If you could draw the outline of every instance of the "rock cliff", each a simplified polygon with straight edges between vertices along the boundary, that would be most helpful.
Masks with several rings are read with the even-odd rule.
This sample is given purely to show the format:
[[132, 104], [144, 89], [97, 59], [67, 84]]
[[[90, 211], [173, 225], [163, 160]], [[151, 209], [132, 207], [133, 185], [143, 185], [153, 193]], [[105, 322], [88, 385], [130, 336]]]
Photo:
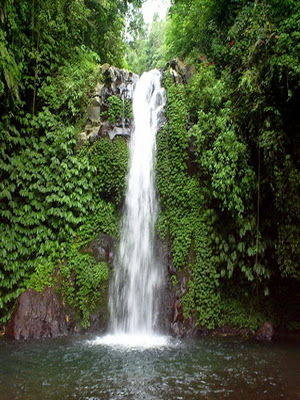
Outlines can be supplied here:
[[87, 141], [93, 143], [97, 138], [107, 136], [112, 140], [117, 136], [122, 136], [126, 138], [130, 137], [132, 128], [132, 115], [131, 111], [132, 97], [135, 84], [139, 76], [126, 70], [117, 68], [108, 64], [104, 64], [101, 68], [101, 75], [102, 79], [97, 84], [88, 106], [87, 113], [88, 119], [83, 131], [79, 134], [78, 141], [79, 148]]

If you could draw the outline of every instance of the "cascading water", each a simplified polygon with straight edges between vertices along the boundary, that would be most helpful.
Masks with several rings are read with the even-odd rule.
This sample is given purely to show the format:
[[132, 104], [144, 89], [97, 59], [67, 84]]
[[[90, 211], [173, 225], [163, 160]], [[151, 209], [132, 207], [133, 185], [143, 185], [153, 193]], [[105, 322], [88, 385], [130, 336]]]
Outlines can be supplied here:
[[160, 126], [165, 102], [165, 92], [161, 85], [161, 74], [157, 69], [143, 74], [136, 85], [133, 97], [134, 130], [130, 144], [130, 165], [127, 180], [127, 189], [124, 214], [121, 229], [120, 252], [115, 268], [115, 275], [110, 287], [110, 300], [111, 330], [113, 334], [150, 335], [155, 333], [157, 322], [159, 293], [163, 279], [163, 274], [155, 255], [154, 246], [154, 226], [156, 219], [158, 206], [155, 185], [155, 171], [156, 134]]

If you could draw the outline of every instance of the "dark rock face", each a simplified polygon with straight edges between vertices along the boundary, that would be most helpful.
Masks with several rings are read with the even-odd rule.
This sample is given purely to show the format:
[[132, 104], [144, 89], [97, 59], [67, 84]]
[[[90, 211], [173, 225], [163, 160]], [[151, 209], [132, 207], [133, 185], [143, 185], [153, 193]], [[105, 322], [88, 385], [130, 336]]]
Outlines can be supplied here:
[[269, 322], [264, 322], [258, 329], [255, 336], [256, 340], [263, 342], [266, 342], [271, 341], [274, 335], [274, 330], [273, 325]]
[[173, 324], [177, 322], [183, 322], [184, 320], [183, 312], [183, 308], [181, 303], [179, 299], [178, 298], [175, 302], [174, 307], [174, 313], [173, 320]]
[[20, 295], [13, 314], [6, 330], [6, 335], [15, 339], [21, 339], [44, 338], [61, 336], [69, 333], [68, 324], [67, 322], [68, 318], [65, 314], [62, 306], [58, 298], [53, 289], [48, 288], [43, 291], [45, 292], [40, 293], [32, 289], [29, 289]]
[[[189, 271], [177, 271], [173, 263], [171, 252], [171, 250], [166, 244], [161, 244], [161, 248], [163, 249], [162, 259], [166, 268], [166, 287], [164, 291], [164, 300], [162, 308], [168, 333], [178, 338], [193, 337], [200, 337], [208, 335], [209, 331], [204, 327], [197, 327], [193, 317], [185, 318], [183, 313], [182, 298], [188, 289]], [[170, 280], [172, 276], [176, 277], [177, 284], [173, 285]]]
[[137, 75], [122, 69], [117, 68], [108, 64], [104, 64], [102, 67], [102, 75], [104, 78], [104, 82], [98, 82], [95, 88], [87, 109], [88, 119], [84, 130], [79, 134], [77, 146], [79, 148], [83, 146], [86, 141], [93, 143], [101, 136], [103, 137], [107, 136], [112, 140], [117, 136], [121, 136], [126, 138], [130, 137], [132, 129], [132, 122], [131, 118], [125, 117], [117, 119], [116, 123], [111, 123], [108, 119], [107, 112], [109, 108], [108, 98], [112, 96], [117, 96], [123, 101], [128, 100], [132, 101], [133, 90], [138, 78]]
[[185, 64], [184, 62], [178, 59], [174, 59], [170, 61], [170, 73], [175, 83], [179, 84], [183, 83], [187, 83], [195, 72], [196, 72], [196, 70], [194, 66]]
[[[158, 256], [165, 268], [165, 286], [161, 298], [161, 314], [160, 318], [162, 329], [169, 334], [179, 338], [190, 337], [198, 337], [207, 335], [209, 333], [205, 328], [195, 327], [195, 323], [193, 318], [184, 318], [182, 303], [182, 296], [187, 292], [187, 278], [182, 271], [176, 271], [173, 262], [170, 248], [165, 244], [158, 240], [157, 242]], [[171, 282], [170, 276], [176, 276], [179, 283], [174, 286]]]
[[189, 319], [185, 319], [181, 321], [176, 321], [171, 324], [172, 332], [173, 335], [178, 338], [195, 337], [202, 337], [208, 335], [209, 331], [205, 328], [196, 328], [195, 325], [194, 321], [192, 317], [187, 318]]
[[[192, 319], [184, 320], [183, 309], [181, 302], [181, 298], [186, 291], [186, 280], [183, 274], [176, 271], [173, 262], [170, 247], [161, 241], [157, 240], [158, 257], [161, 261], [163, 266], [165, 266], [165, 286], [163, 289], [161, 299], [161, 314], [160, 318], [163, 330], [172, 335], [179, 338], [196, 335], [194, 331], [194, 324]], [[171, 276], [176, 276], [178, 280], [178, 284], [174, 286], [171, 281]]]
[[90, 315], [90, 327], [88, 328], [88, 332], [91, 333], [104, 333], [107, 331], [108, 327], [108, 316], [105, 317], [107, 318], [104, 318], [102, 310], [100, 312], [94, 313]]
[[88, 253], [92, 254], [97, 262], [103, 261], [107, 261], [111, 267], [116, 253], [117, 240], [109, 235], [104, 234], [100, 234], [87, 245], [79, 250], [83, 253]]
[[161, 261], [161, 266], [164, 270], [164, 286], [161, 290], [160, 297], [160, 305], [159, 326], [160, 330], [169, 334], [171, 333], [171, 325], [173, 317], [175, 296], [174, 290], [171, 283], [170, 278], [169, 269], [172, 263], [171, 253], [166, 244], [165, 244], [160, 240], [156, 237], [156, 246], [155, 248], [157, 252], [157, 259]]

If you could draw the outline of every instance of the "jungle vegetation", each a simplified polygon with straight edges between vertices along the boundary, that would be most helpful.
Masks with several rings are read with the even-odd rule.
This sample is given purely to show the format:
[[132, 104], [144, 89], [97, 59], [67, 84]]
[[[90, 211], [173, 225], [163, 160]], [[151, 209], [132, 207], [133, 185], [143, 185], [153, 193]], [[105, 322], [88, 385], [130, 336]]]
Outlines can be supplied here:
[[174, 265], [188, 276], [188, 288], [182, 299], [186, 316], [193, 315], [198, 325], [213, 327], [228, 324], [255, 329], [263, 320], [269, 319], [279, 325], [293, 321], [292, 325], [299, 327], [299, 292], [300, 184], [299, 164], [300, 146], [299, 92], [300, 74], [299, 53], [300, 47], [300, 3], [293, 0], [264, 0], [260, 1], [232, 0], [189, 1], [173, 0], [166, 33], [167, 59], [176, 58], [193, 66], [195, 71], [187, 84], [174, 84], [167, 73], [165, 80], [168, 96], [167, 123], [159, 134], [157, 171], [158, 187], [161, 198], [161, 211], [158, 228], [162, 236], [171, 243]]
[[[0, 322], [6, 324], [16, 299], [27, 287], [43, 290], [44, 286], [54, 286], [76, 311], [84, 326], [89, 325], [89, 314], [102, 295], [98, 288], [108, 280], [108, 269], [105, 263], [96, 263], [89, 255], [80, 253], [79, 248], [101, 232], [116, 236], [125, 182], [128, 158], [127, 144], [120, 139], [100, 139], [93, 145], [77, 150], [76, 139], [84, 122], [87, 102], [99, 75], [99, 66], [105, 62], [139, 72], [156, 67], [165, 69], [164, 84], [167, 91], [166, 124], [158, 134], [157, 181], [161, 209], [157, 226], [158, 234], [170, 247], [175, 269], [187, 277], [188, 284], [182, 299], [185, 317], [193, 316], [197, 325], [212, 328], [226, 324], [254, 329], [266, 318], [281, 326], [298, 327], [300, 260], [300, 176], [299, 172], [300, 148], [299, 92], [300, 74], [300, 2], [292, 0], [172, 0], [167, 20], [162, 21], [156, 16], [149, 32], [142, 19], [139, 0], [29, 0], [1, 0], [0, 5], [0, 153]], [[183, 66], [190, 65], [194, 73], [185, 83], [174, 83], [167, 64], [172, 58]], [[125, 36], [125, 16], [130, 14], [129, 33]], [[171, 278], [175, 288], [179, 282], [175, 273]]]
[[125, 16], [129, 8], [140, 6], [139, 0], [55, 0], [51, 1], [39, 0], [0, 0], [0, 105], [1, 111], [0, 132], [1, 138], [0, 179], [0, 319], [3, 324], [8, 320], [15, 300], [28, 286], [41, 291], [46, 286], [55, 286], [68, 304], [75, 308], [83, 325], [88, 325], [89, 312], [100, 297], [99, 287], [108, 277], [107, 264], [97, 264], [89, 255], [78, 253], [80, 246], [100, 232], [117, 235], [118, 207], [125, 183], [128, 155], [127, 144], [119, 140], [112, 142], [108, 139], [97, 143], [93, 148], [76, 149], [77, 136], [86, 119], [86, 105], [99, 75], [99, 65], [107, 62], [118, 67], [124, 66], [125, 45], [123, 39]]

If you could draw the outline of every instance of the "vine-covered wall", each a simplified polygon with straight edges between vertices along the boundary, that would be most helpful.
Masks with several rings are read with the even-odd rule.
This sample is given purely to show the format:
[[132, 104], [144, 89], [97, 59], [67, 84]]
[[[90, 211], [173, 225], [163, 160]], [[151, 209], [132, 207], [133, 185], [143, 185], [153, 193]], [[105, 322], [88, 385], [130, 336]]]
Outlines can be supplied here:
[[[91, 254], [81, 254], [81, 248], [101, 233], [116, 237], [118, 233], [119, 213], [125, 187], [128, 161], [128, 148], [126, 140], [120, 136], [112, 140], [107, 136], [99, 138], [95, 142], [87, 141], [78, 149], [77, 136], [82, 123], [79, 119], [78, 127], [65, 124], [63, 116], [45, 108], [34, 118], [34, 129], [30, 126], [27, 133], [25, 127], [18, 134], [18, 150], [5, 166], [1, 181], [2, 197], [0, 205], [2, 222], [0, 226], [1, 260], [3, 267], [0, 272], [1, 282], [0, 289], [1, 323], [7, 323], [14, 305], [14, 301], [25, 289], [32, 288], [42, 292], [46, 287], [53, 287], [61, 296], [64, 303], [72, 309], [76, 320], [88, 328], [90, 313], [101, 303], [106, 303], [109, 272], [106, 260], [97, 263]], [[91, 77], [87, 77], [85, 90], [92, 92], [92, 85], [105, 80], [98, 67]], [[108, 109], [109, 114], [121, 118], [112, 104]], [[24, 138], [25, 133], [30, 136]]]
[[264, 320], [271, 320], [274, 324], [299, 328], [299, 244], [299, 186], [299, 103], [299, 26], [300, 8], [297, 0], [245, 0], [221, 1], [177, 0], [172, 2], [166, 32], [166, 43], [170, 64], [170, 73], [166, 72], [165, 83], [168, 95], [167, 126], [159, 133], [157, 172], [161, 206], [158, 228], [161, 235], [169, 243], [176, 271], [172, 278], [177, 298], [175, 315], [179, 323], [182, 318], [179, 311], [182, 305], [185, 319], [199, 326], [214, 327], [226, 324], [254, 329]]
[[[140, 8], [140, 0], [110, 0], [103, 2], [92, 0], [15, 1], [3, 0], [0, 6], [0, 100], [1, 117], [0, 128], [0, 325], [5, 324], [9, 318], [16, 299], [25, 289], [31, 287], [42, 290], [45, 285], [60, 286], [61, 295], [78, 310], [78, 318], [88, 323], [87, 311], [98, 296], [99, 283], [107, 279], [107, 265], [95, 263], [88, 254], [78, 254], [79, 247], [99, 232], [116, 235], [119, 208], [124, 186], [128, 155], [126, 143], [119, 138], [112, 142], [104, 138], [92, 147], [90, 141], [79, 150], [78, 135], [86, 122], [88, 103], [94, 91], [96, 83], [103, 84], [104, 78], [99, 67], [102, 63], [112, 63], [121, 68], [124, 64], [125, 47], [123, 40], [126, 13], [133, 8]], [[109, 110], [112, 119], [116, 111]]]
[[[292, 297], [296, 295], [297, 280], [286, 280], [279, 259], [276, 260], [277, 244], [264, 227], [265, 215], [258, 216], [262, 204], [257, 205], [258, 185], [256, 157], [253, 161], [252, 145], [234, 116], [235, 109], [232, 103], [230, 88], [226, 79], [217, 76], [213, 65], [197, 69], [187, 83], [180, 83], [172, 68], [165, 73], [164, 83], [168, 98], [166, 112], [167, 122], [158, 135], [157, 170], [157, 181], [161, 208], [158, 223], [159, 234], [170, 246], [175, 270], [171, 279], [183, 309], [183, 315], [186, 320], [191, 318], [196, 327], [214, 328], [226, 325], [254, 330], [266, 319], [278, 325], [295, 324], [294, 309], [289, 309]], [[271, 230], [281, 229], [274, 217], [268, 220]], [[289, 286], [291, 290], [288, 302], [283, 299]], [[185, 64], [177, 61], [179, 68]]]

